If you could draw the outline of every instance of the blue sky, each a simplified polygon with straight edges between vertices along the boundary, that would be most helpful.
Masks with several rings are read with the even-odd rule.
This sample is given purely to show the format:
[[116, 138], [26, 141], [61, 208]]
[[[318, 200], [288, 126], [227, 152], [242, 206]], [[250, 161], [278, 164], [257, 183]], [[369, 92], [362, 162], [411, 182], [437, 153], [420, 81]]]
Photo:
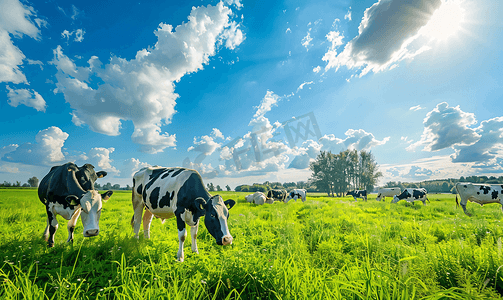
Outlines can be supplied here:
[[97, 170], [106, 170], [109, 176], [99, 181], [131, 185], [133, 172], [146, 165], [181, 166], [197, 169], [207, 183], [224, 186], [269, 181], [291, 182], [306, 181], [310, 175], [308, 165], [320, 151], [329, 150], [335, 153], [346, 149], [371, 150], [383, 174], [380, 184], [390, 181], [414, 181], [475, 175], [501, 176], [503, 172], [502, 48], [503, 34], [501, 19], [503, 4], [499, 1], [442, 0], [390, 1], [147, 1], [36, 1], [0, 0], [0, 114], [2, 122], [0, 137], [0, 181], [25, 182], [32, 176], [43, 177], [52, 166], [72, 161], [78, 164], [92, 163]]

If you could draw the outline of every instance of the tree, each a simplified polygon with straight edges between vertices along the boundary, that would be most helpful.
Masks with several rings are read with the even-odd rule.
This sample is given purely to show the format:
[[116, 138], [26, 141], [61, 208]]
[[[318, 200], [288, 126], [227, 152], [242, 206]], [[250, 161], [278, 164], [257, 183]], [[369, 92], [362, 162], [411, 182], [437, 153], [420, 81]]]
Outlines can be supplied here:
[[222, 189], [219, 184], [218, 186], [217, 184], [216, 189], [218, 191], [222, 191]]
[[38, 187], [39, 182], [38, 178], [34, 176], [34, 177], [28, 179], [28, 181], [27, 181], [30, 186], [33, 187]]
[[119, 190], [120, 189], [120, 185], [118, 184], [114, 184], [112, 187], [113, 190]]
[[334, 196], [333, 164], [335, 159], [335, 155], [330, 152], [325, 151], [321, 151], [316, 158], [315, 162], [311, 162], [309, 168], [313, 173], [310, 178], [311, 183], [316, 186], [318, 190], [326, 192], [330, 196]]
[[231, 191], [231, 187], [228, 185], [226, 185], [226, 189], [227, 191]]
[[215, 185], [214, 187], [213, 183], [208, 183], [210, 184], [207, 184], [208, 191], [213, 192], [215, 191]]

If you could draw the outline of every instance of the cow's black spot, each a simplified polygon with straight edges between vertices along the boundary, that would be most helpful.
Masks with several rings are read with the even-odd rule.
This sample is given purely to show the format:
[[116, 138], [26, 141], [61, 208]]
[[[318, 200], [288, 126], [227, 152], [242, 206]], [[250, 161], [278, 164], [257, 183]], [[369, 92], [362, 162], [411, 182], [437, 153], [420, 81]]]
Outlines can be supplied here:
[[478, 195], [480, 195], [480, 192], [477, 192]]
[[140, 195], [142, 195], [142, 190], [143, 186], [141, 183], [137, 188], [136, 192]]
[[157, 169], [153, 170], [149, 177], [149, 181], [145, 186], [145, 190], [148, 190], [154, 183], [159, 177], [159, 176], [165, 172], [169, 171], [171, 169], [162, 168], [164, 169]]
[[160, 187], [155, 187], [150, 194], [150, 198], [149, 201], [151, 205], [152, 209], [156, 209], [158, 207], [158, 203], [159, 197]]
[[165, 195], [160, 199], [159, 204], [159, 208], [168, 207], [171, 205], [171, 201], [174, 197], [175, 191], [172, 191], [171, 195], [168, 190]]
[[175, 177], [181, 173], [182, 172], [186, 170], [182, 168], [179, 169], [173, 173], [171, 177]]
[[175, 169], [170, 169], [170, 170], [166, 172], [166, 173], [162, 175], [161, 179], [163, 179], [170, 175], [171, 172], [175, 171]]
[[492, 199], [497, 199], [498, 197], [498, 191], [496, 190], [494, 190], [491, 195], [492, 197]]
[[424, 191], [422, 191], [414, 189], [413, 191], [413, 195], [414, 199], [418, 199], [424, 196], [425, 195]]
[[491, 187], [489, 186], [482, 186], [481, 185], [480, 190], [483, 190], [484, 192], [484, 194], [488, 194], [491, 189]]

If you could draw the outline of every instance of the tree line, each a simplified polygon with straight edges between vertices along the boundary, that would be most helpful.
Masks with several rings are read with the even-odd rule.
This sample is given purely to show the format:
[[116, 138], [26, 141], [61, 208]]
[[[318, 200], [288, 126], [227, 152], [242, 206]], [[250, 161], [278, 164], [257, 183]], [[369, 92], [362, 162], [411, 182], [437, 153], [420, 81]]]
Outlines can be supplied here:
[[503, 184], [503, 176], [496, 177], [494, 176], [468, 176], [466, 177], [462, 176], [458, 179], [450, 178], [449, 179], [427, 180], [419, 182], [399, 182], [391, 181], [386, 183], [383, 187], [400, 187], [402, 190], [406, 188], [424, 188], [430, 193], [456, 193], [455, 185], [459, 182], [467, 182], [479, 184]]
[[310, 163], [309, 169], [313, 172], [309, 180], [310, 183], [317, 187], [318, 190], [325, 192], [330, 196], [343, 196], [347, 191], [356, 190], [363, 190], [372, 191], [376, 185], [378, 178], [382, 176], [382, 173], [378, 171], [378, 166], [371, 152], [352, 150], [346, 150], [334, 155], [331, 151], [321, 151], [314, 161]]

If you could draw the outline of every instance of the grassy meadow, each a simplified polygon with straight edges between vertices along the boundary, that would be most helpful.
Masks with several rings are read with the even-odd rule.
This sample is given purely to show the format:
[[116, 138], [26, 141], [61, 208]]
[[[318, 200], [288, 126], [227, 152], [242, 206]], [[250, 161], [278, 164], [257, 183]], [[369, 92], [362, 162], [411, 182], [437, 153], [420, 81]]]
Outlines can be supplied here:
[[0, 189], [0, 253], [2, 260], [0, 271], [0, 299], [499, 299], [503, 293], [502, 213], [500, 204], [481, 207], [472, 203], [467, 204], [472, 217], [465, 216], [460, 208], [456, 209], [454, 195], [432, 194], [426, 207], [419, 202], [412, 205], [402, 201], [396, 204], [375, 201], [375, 195], [371, 195], [368, 202], [353, 202], [351, 198], [330, 198], [323, 194], [308, 195], [306, 202], [276, 203], [272, 205], [256, 206], [243, 200], [246, 193], [220, 192], [224, 199], [235, 199], [238, 203], [230, 210], [229, 229], [235, 240], [231, 246], [223, 247], [217, 245], [201, 222], [198, 236], [199, 256], [190, 250], [190, 233], [185, 244], [185, 263], [176, 262], [178, 239], [175, 219], [168, 219], [163, 225], [157, 218], [152, 221], [151, 240], [135, 239], [130, 223], [132, 212], [131, 191], [118, 191], [104, 204], [100, 224], [100, 236], [91, 238], [83, 238], [81, 220], [76, 226], [74, 244], [66, 244], [68, 222], [58, 215], [59, 224], [55, 248], [47, 248], [42, 233], [46, 225], [45, 209], [38, 199], [36, 189]]

